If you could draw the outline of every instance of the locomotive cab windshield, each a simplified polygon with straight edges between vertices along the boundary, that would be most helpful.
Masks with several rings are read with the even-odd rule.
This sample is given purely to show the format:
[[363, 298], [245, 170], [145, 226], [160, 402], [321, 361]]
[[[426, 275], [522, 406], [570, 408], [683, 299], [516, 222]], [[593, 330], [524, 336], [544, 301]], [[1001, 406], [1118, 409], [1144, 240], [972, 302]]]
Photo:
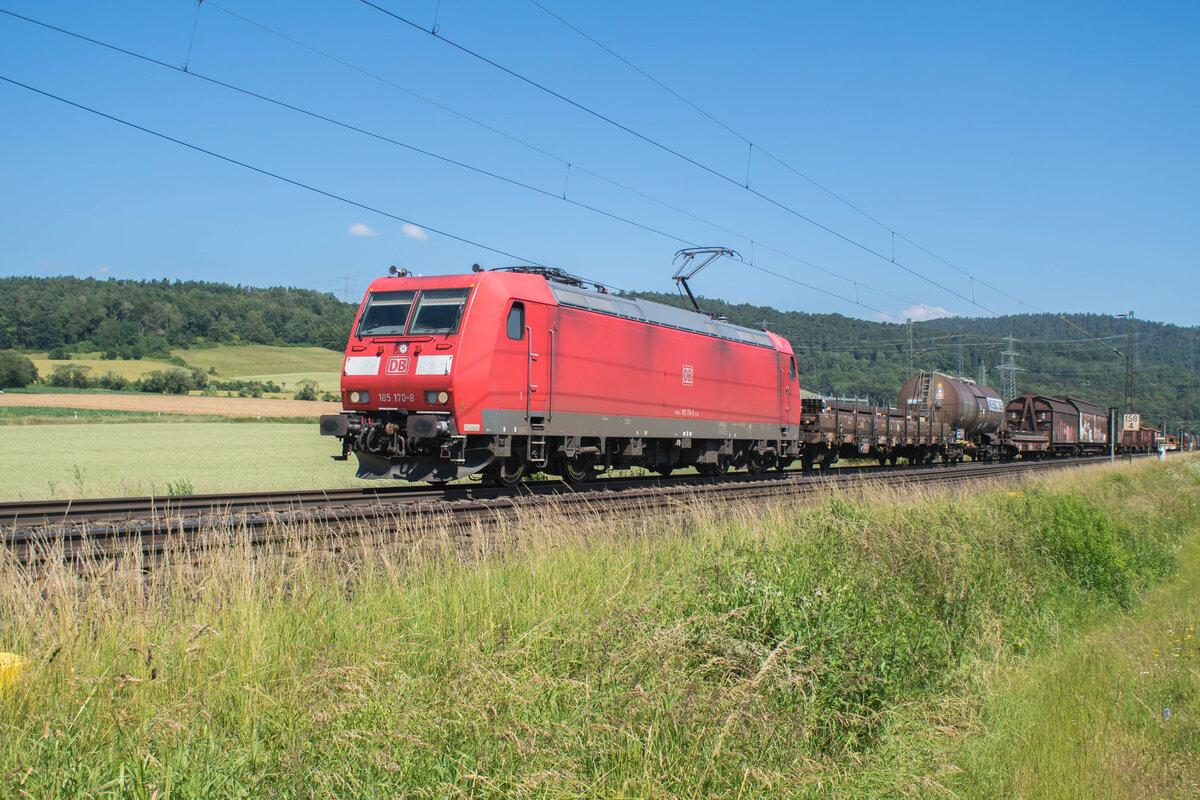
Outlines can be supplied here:
[[470, 288], [449, 289], [429, 289], [418, 292], [413, 290], [371, 292], [368, 297], [355, 335], [359, 338], [408, 335], [413, 336], [446, 335], [456, 333], [460, 325]]
[[416, 292], [410, 291], [388, 291], [372, 292], [367, 299], [356, 334], [357, 338], [388, 335], [403, 335]]

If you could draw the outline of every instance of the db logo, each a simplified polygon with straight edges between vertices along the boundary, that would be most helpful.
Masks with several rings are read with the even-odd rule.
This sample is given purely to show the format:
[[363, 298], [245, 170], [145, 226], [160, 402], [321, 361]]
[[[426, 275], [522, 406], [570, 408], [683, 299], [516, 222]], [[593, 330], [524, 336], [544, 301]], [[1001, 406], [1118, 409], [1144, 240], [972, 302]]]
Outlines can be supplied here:
[[393, 356], [388, 358], [385, 370], [387, 374], [391, 374], [402, 375], [407, 374], [408, 370], [409, 360], [407, 357]]
[[693, 385], [694, 379], [694, 371], [692, 366], [688, 365], [682, 365], [682, 384], [688, 386]]

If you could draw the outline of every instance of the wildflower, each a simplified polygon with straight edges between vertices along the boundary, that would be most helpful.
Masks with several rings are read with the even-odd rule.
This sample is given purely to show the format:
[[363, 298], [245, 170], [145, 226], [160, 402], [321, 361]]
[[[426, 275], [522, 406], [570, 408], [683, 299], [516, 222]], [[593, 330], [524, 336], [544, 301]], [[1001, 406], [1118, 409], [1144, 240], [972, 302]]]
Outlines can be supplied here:
[[1171, 708], [1167, 707], [1163, 709], [1162, 714], [1164, 721], [1169, 721], [1171, 717]]

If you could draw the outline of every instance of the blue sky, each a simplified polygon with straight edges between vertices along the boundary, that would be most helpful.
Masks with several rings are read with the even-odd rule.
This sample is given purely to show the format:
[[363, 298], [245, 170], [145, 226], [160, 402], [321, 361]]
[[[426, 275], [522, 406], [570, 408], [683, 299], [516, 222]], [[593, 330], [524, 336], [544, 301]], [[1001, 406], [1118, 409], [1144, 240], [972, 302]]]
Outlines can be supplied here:
[[[459, 43], [704, 166], [705, 170], [563, 102], [357, 0], [314, 2], [129, 0], [101, 3], [0, 0], [0, 7], [167, 63], [163, 68], [0, 14], [0, 75], [391, 215], [385, 216], [245, 169], [0, 81], [0, 274], [199, 279], [256, 285], [292, 285], [357, 295], [392, 263], [428, 275], [530, 262], [556, 266], [619, 288], [671, 291], [672, 254], [689, 243], [733, 247], [747, 263], [716, 262], [692, 282], [696, 292], [725, 299], [875, 319], [1043, 311], [1120, 313], [1185, 325], [1200, 323], [1200, 155], [1200, 5], [1193, 2], [966, 4], [962, 3], [538, 2], [724, 124], [682, 102], [526, 0], [373, 0], [384, 8]], [[219, 80], [533, 187], [525, 189], [220, 87], [202, 78]], [[436, 229], [511, 255], [447, 238]]]

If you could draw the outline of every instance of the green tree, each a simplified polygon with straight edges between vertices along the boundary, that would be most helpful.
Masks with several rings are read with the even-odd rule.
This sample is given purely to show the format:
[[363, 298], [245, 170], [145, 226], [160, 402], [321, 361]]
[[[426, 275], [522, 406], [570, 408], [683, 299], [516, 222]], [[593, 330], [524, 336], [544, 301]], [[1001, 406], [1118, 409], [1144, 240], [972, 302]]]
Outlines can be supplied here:
[[30, 359], [11, 350], [1, 350], [0, 355], [0, 388], [10, 388], [27, 386], [37, 381], [38, 373], [36, 367]]

